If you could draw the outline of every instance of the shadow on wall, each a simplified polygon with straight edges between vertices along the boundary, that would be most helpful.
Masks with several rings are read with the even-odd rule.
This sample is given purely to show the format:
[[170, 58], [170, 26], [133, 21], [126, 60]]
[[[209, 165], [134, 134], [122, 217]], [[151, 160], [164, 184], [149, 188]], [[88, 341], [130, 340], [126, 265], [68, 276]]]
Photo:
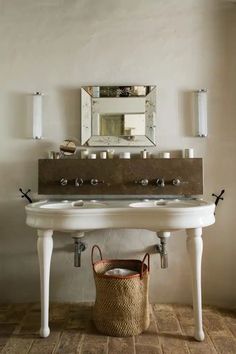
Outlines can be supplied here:
[[182, 126], [182, 132], [184, 136], [189, 137], [194, 137], [195, 135], [195, 130], [194, 109], [194, 92], [192, 91], [183, 91], [179, 93], [178, 98], [178, 112]]
[[30, 114], [29, 109], [30, 111], [30, 102], [32, 97], [29, 93], [21, 92], [9, 92], [6, 99], [7, 113], [6, 111], [7, 121], [7, 135], [14, 139], [24, 139], [32, 137], [32, 122], [30, 126], [29, 118]]
[[59, 111], [62, 112], [62, 119], [61, 128], [66, 138], [73, 138], [80, 139], [80, 124], [81, 120], [80, 101], [81, 101], [80, 94], [80, 90], [77, 88], [72, 88], [62, 87], [58, 89], [58, 99]]
[[2, 256], [5, 253], [9, 254], [13, 254], [15, 252], [25, 256], [29, 252], [35, 253], [35, 246], [32, 251], [32, 245], [36, 246], [34, 241], [35, 241], [32, 237], [32, 233], [36, 234], [35, 230], [28, 227], [25, 223], [26, 216], [25, 211], [25, 206], [27, 204], [21, 197], [19, 191], [19, 200], [12, 199], [8, 201], [5, 200], [0, 202], [0, 212], [2, 221], [5, 221], [1, 223], [0, 244], [1, 244], [0, 251]]
[[[16, 206], [18, 206], [18, 201], [20, 200], [21, 194], [18, 189], [21, 188], [24, 190], [31, 189], [32, 193], [37, 191], [37, 175], [38, 171], [37, 164], [37, 159], [34, 159], [34, 156], [30, 156], [32, 157], [30, 161], [13, 161], [5, 163], [1, 163], [0, 176], [1, 180], [4, 182], [3, 187], [1, 190], [1, 202], [4, 207], [2, 211], [5, 212], [5, 210], [8, 206], [9, 203], [16, 203]], [[23, 158], [25, 153], [28, 152], [26, 148], [17, 151]], [[10, 214], [11, 217], [15, 214]], [[5, 226], [5, 219], [3, 218]]]
[[[1, 287], [0, 298], [0, 302], [12, 302], [16, 301], [16, 288], [17, 290], [17, 296], [20, 301], [29, 301], [32, 297], [32, 293], [34, 293], [34, 299], [39, 299], [39, 275], [37, 258], [36, 253], [36, 242], [35, 244], [36, 235], [35, 231], [26, 226], [25, 221], [25, 212], [24, 208], [26, 204], [19, 196], [19, 200], [1, 201], [0, 206], [1, 223], [0, 244], [0, 281]], [[31, 290], [31, 298], [29, 295], [29, 287]]]

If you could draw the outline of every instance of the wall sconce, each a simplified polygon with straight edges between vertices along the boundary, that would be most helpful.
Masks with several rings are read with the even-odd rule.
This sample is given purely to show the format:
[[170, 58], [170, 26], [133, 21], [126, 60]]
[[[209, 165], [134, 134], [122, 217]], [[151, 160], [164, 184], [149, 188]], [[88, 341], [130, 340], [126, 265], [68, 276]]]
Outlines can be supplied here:
[[195, 111], [196, 131], [196, 135], [199, 137], [205, 137], [208, 135], [207, 126], [207, 89], [201, 89], [194, 92], [195, 96]]
[[42, 98], [43, 94], [39, 92], [35, 92], [33, 95], [33, 118], [32, 116], [33, 122], [33, 139], [41, 139], [42, 137]]

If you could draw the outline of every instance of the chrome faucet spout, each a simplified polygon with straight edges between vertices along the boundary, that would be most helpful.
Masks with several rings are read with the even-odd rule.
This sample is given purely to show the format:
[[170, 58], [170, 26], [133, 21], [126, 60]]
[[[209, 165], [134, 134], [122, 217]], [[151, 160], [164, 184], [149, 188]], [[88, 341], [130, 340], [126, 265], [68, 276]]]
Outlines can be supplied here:
[[164, 188], [165, 186], [165, 182], [164, 178], [158, 178], [156, 181], [156, 186], [159, 187]]
[[161, 268], [166, 269], [164, 268], [168, 268], [168, 259], [167, 246], [167, 242], [165, 238], [161, 239], [161, 241], [162, 251], [160, 255], [161, 255]]
[[168, 268], [168, 260], [167, 243], [167, 239], [170, 235], [170, 232], [160, 232], [162, 233], [157, 233], [157, 235], [160, 239], [160, 243], [158, 245], [157, 243], [156, 249], [159, 254], [160, 254], [161, 266], [162, 269]]
[[163, 237], [161, 240], [161, 243], [156, 246], [156, 249], [159, 254], [160, 254], [161, 266], [162, 269], [168, 268], [168, 259], [167, 246], [167, 242]]

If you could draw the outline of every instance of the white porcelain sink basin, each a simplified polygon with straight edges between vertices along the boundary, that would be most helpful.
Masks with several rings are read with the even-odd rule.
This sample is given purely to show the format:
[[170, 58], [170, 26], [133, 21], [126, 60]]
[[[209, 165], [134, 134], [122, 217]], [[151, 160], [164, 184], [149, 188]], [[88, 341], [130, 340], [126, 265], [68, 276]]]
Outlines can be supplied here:
[[164, 231], [200, 227], [204, 227], [213, 224], [215, 220], [214, 215], [215, 204], [198, 199], [158, 199], [145, 201], [135, 200], [86, 200], [70, 201], [66, 200], [58, 201], [43, 201], [30, 204], [26, 206], [27, 224], [32, 227], [44, 229], [63, 230], [90, 230], [114, 228], [135, 228], [146, 229], [154, 231]]
[[139, 202], [130, 203], [129, 205], [130, 207], [139, 208], [189, 208], [193, 208], [206, 205], [207, 203], [202, 200], [198, 199], [188, 199], [190, 200], [182, 199], [158, 199], [160, 200], [148, 201], [150, 200]]
[[160, 206], [164, 206], [166, 205], [166, 201], [162, 200], [164, 201], [150, 201], [134, 202], [129, 204], [130, 207], [141, 208], [148, 208], [157, 207], [158, 205]]
[[58, 209], [58, 210], [62, 209], [66, 209], [71, 207], [71, 203], [69, 203], [66, 201], [63, 201], [59, 202], [55, 202], [44, 204], [41, 205], [40, 208], [45, 209]]
[[62, 210], [74, 208], [98, 208], [105, 207], [107, 204], [104, 202], [102, 202], [95, 200], [86, 201], [82, 200], [74, 201], [62, 200], [64, 201], [56, 202], [46, 202], [39, 206], [42, 209], [60, 209]]

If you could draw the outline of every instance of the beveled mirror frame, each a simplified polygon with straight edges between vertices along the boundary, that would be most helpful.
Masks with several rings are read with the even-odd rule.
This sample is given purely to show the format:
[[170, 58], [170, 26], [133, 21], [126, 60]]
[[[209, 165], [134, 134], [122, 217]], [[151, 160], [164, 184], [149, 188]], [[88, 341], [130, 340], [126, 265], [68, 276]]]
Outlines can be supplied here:
[[[87, 86], [81, 88], [81, 145], [94, 146], [151, 146], [156, 145], [156, 86], [149, 86], [139, 85], [137, 86]], [[109, 111], [109, 114], [137, 114], [135, 115], [145, 114], [145, 135], [136, 135], [128, 134], [116, 136], [106, 135], [99, 135], [99, 119], [101, 112], [99, 112], [99, 103], [105, 102], [103, 100], [109, 100], [110, 105], [114, 107], [114, 111]], [[122, 106], [136, 107], [130, 111], [131, 107], [126, 112]], [[138, 111], [142, 105], [142, 112]]]

